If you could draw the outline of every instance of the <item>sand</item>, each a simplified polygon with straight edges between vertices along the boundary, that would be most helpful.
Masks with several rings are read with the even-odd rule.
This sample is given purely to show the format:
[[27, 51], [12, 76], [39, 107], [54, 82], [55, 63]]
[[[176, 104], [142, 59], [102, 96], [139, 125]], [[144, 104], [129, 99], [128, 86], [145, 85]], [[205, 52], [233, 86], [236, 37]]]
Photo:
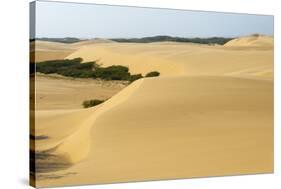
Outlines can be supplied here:
[[[40, 110], [36, 112], [36, 120], [35, 136], [48, 136], [41, 140], [36, 140], [35, 152], [44, 152], [46, 157], [53, 157], [39, 162], [42, 167], [54, 166], [55, 169], [38, 173], [36, 186], [54, 186], [105, 183], [150, 180], [260, 173], [269, 173], [273, 171], [273, 44], [261, 46], [244, 45], [245, 38], [242, 45], [237, 45], [237, 40], [234, 45], [217, 46], [167, 42], [163, 43], [138, 44], [132, 43], [100, 43], [87, 45], [78, 49], [65, 58], [83, 57], [84, 61], [99, 59], [103, 66], [117, 64], [127, 65], [132, 73], [145, 73], [155, 70], [160, 71], [160, 77], [140, 79], [116, 93], [112, 91], [109, 92], [112, 97], [104, 103], [93, 108], [85, 109], [78, 109], [78, 104], [71, 99], [64, 101], [71, 94], [86, 93], [83, 86], [73, 81], [64, 81], [57, 85], [51, 83], [57, 83], [59, 79], [39, 78], [39, 84], [44, 82], [45, 94], [53, 107], [48, 107], [48, 101], [39, 101]], [[263, 44], [264, 36], [260, 36], [255, 39], [257, 44]], [[68, 92], [68, 87], [73, 88], [78, 93]], [[93, 90], [98, 89], [98, 84], [92, 83]], [[38, 94], [44, 94], [43, 89], [37, 88]], [[105, 93], [100, 89], [99, 95]]]
[[105, 81], [89, 79], [74, 79], [60, 76], [56, 75], [52, 75], [36, 74], [36, 110], [63, 109], [78, 109], [83, 107], [82, 105], [83, 101], [93, 99], [106, 100], [111, 97], [124, 88], [129, 84], [125, 81]]

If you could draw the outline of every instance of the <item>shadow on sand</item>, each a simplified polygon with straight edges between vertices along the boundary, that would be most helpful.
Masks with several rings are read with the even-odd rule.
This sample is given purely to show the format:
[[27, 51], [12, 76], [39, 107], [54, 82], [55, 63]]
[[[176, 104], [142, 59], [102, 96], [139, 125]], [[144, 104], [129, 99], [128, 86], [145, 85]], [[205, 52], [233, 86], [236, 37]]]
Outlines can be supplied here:
[[[42, 151], [38, 151], [30, 150], [30, 178], [39, 180], [40, 179], [57, 179], [61, 178], [65, 176], [76, 174], [77, 173], [70, 172], [72, 173], [60, 174], [54, 173], [57, 171], [64, 170], [72, 166], [72, 164], [64, 157], [56, 155], [52, 153], [55, 149], [56, 148], [51, 148], [53, 149]], [[37, 140], [41, 140], [48, 139], [48, 136], [39, 136], [37, 137], [30, 137], [33, 139]]]

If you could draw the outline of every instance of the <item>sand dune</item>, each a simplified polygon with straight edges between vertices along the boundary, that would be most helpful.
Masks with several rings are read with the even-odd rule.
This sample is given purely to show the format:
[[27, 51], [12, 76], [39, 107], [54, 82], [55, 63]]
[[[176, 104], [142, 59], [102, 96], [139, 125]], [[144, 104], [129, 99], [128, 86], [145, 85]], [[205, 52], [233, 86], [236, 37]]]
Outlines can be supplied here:
[[274, 41], [273, 42], [273, 37], [261, 35], [255, 34], [257, 35], [253, 35], [244, 37], [237, 38], [230, 41], [225, 44], [224, 46], [230, 47], [231, 46], [238, 46], [255, 47], [271, 47], [272, 49], [273, 45]]
[[[90, 83], [84, 80], [79, 81], [51, 79], [39, 77], [40, 85], [44, 88], [37, 88], [39, 106], [41, 110], [36, 112], [36, 128], [33, 134], [41, 139], [36, 141], [35, 151], [43, 157], [38, 165], [42, 168], [53, 167], [37, 174], [37, 187], [53, 186], [134, 181], [243, 174], [258, 173], [268, 173], [273, 171], [273, 49], [263, 42], [268, 37], [258, 36], [255, 42], [247, 42], [242, 41], [243, 45], [234, 45], [235, 41], [223, 46], [201, 45], [171, 42], [142, 44], [130, 43], [87, 43], [65, 58], [83, 57], [84, 61], [97, 60], [104, 66], [119, 64], [128, 66], [132, 73], [145, 73], [156, 70], [161, 73], [160, 77], [140, 79], [125, 87], [114, 90], [104, 89], [94, 81]], [[93, 108], [85, 109], [80, 109], [72, 96], [80, 100], [86, 97], [81, 94], [99, 96], [105, 93], [112, 96], [109, 100]], [[45, 95], [49, 100], [40, 100], [40, 96]]]
[[[54, 185], [88, 183], [120, 182], [130, 180], [169, 178], [198, 177], [216, 175], [246, 174], [262, 172], [271, 172], [273, 164], [273, 130], [272, 123], [273, 109], [272, 88], [274, 84], [270, 81], [227, 77], [203, 76], [197, 77], [167, 77], [139, 80], [128, 87], [99, 107], [92, 109], [82, 110], [75, 113], [56, 114], [41, 116], [37, 116], [38, 128], [37, 133], [44, 135], [52, 132], [56, 135], [63, 134], [68, 136], [64, 137], [51, 135], [51, 138], [60, 138], [57, 142], [50, 143], [46, 139], [45, 144], [57, 146], [53, 153], [64, 157], [75, 165], [66, 170], [56, 172], [55, 174], [64, 175], [70, 172], [74, 172], [78, 175], [67, 176], [57, 180], [53, 179], [39, 180], [38, 185]], [[43, 119], [57, 117], [60, 121], [45, 122]], [[58, 132], [64, 129], [67, 123], [69, 132]], [[44, 148], [44, 143], [42, 144], [37, 149]], [[79, 119], [83, 122], [71, 122]], [[122, 175], [117, 173], [122, 170]]]
[[[91, 61], [96, 60], [105, 67], [114, 64], [128, 66], [131, 73], [135, 74], [140, 73], [144, 74], [156, 70], [160, 72], [162, 76], [181, 75], [224, 75], [241, 72], [241, 75], [256, 76], [265, 69], [269, 70], [268, 73], [272, 73], [273, 52], [272, 49], [265, 49], [256, 48], [244, 49], [244, 47], [236, 48], [232, 49], [227, 47], [221, 46], [200, 45], [192, 44], [169, 42], [142, 44], [130, 43], [121, 43], [105, 44], [91, 45], [83, 47], [66, 57], [70, 59], [73, 58], [82, 57], [86, 61]], [[250, 74], [246, 74], [241, 70], [248, 70], [252, 68], [256, 71]], [[263, 37], [259, 37], [256, 41], [264, 41]], [[264, 74], [268, 77], [272, 77], [272, 74]]]
[[63, 59], [80, 48], [84, 46], [95, 44], [104, 43], [113, 43], [113, 41], [105, 39], [95, 39], [91, 40], [87, 40], [79, 42], [73, 43], [68, 44], [68, 43], [53, 42], [36, 40], [30, 43], [30, 55], [32, 56], [32, 60], [35, 60], [35, 62], [45, 61], [50, 60]]

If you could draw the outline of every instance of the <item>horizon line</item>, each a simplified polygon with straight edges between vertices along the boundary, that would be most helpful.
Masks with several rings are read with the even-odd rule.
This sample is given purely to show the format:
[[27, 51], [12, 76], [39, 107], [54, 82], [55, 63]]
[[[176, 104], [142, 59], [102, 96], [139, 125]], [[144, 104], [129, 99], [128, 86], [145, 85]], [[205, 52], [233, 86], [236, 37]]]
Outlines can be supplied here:
[[97, 39], [109, 39], [107, 40], [114, 39], [141, 39], [145, 38], [162, 37], [180, 38], [189, 39], [193, 39], [198, 38], [202, 39], [217, 38], [235, 38], [251, 36], [259, 35], [260, 36], [267, 36], [274, 37], [274, 34], [270, 35], [268, 34], [256, 33], [252, 33], [250, 34], [243, 35], [237, 36], [217, 36], [199, 37], [184, 37], [180, 36], [166, 35], [155, 35], [139, 37], [115, 37], [111, 38], [105, 37], [76, 37], [72, 36], [58, 37], [45, 37], [39, 36], [41, 37], [29, 38], [32, 39], [38, 39], [42, 38], [51, 39], [64, 39], [69, 38], [82, 39], [86, 40]]

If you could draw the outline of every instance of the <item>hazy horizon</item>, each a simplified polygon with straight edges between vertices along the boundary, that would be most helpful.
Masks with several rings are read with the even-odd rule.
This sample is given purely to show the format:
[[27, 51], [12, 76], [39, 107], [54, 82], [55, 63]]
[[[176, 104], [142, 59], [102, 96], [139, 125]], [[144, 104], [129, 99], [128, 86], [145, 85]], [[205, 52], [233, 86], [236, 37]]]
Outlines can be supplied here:
[[250, 35], [258, 33], [258, 34], [274, 36], [273, 25], [273, 16], [267, 15], [259, 15], [236, 13], [228, 13], [167, 9], [133, 7], [123, 6], [73, 3], [41, 1], [36, 1], [36, 34], [35, 38], [61, 38], [72, 37], [82, 39], [105, 38], [105, 39], [118, 38], [137, 38], [159, 36], [166, 36], [190, 38], [199, 37], [199, 38], [220, 37], [234, 37]]

